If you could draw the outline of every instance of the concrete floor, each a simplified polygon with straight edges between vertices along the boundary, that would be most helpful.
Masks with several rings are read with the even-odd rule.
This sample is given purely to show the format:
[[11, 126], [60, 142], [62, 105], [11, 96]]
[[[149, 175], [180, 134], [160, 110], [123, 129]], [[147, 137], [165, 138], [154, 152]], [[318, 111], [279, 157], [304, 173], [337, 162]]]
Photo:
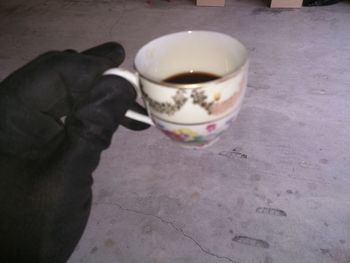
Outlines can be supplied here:
[[350, 73], [350, 2], [322, 8], [304, 8], [300, 10], [273, 10], [266, 8], [260, 0], [228, 1], [225, 8], [196, 7], [191, 0], [156, 1], [150, 6], [143, 1], [93, 0], [16, 0], [0, 4], [0, 79], [45, 50], [73, 48], [81, 50], [102, 42], [113, 40], [121, 42], [126, 48], [127, 58], [123, 66], [130, 69], [136, 51], [146, 42], [158, 36], [176, 31], [201, 29], [219, 31], [235, 36], [245, 43], [251, 51], [251, 66], [247, 95], [241, 112], [236, 122], [217, 144], [201, 151], [185, 150], [173, 144], [155, 128], [139, 133], [120, 128], [114, 137], [112, 145], [103, 155], [99, 168], [95, 171], [94, 202], [91, 216], [84, 235], [69, 262], [166, 263], [210, 263], [214, 262], [261, 263], [350, 263]]

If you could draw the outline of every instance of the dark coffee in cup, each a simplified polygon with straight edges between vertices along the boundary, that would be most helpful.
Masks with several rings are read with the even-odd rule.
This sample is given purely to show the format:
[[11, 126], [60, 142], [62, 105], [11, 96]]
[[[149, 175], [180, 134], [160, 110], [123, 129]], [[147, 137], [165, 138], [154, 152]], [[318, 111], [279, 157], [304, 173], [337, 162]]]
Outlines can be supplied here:
[[186, 73], [182, 73], [171, 76], [165, 79], [164, 82], [176, 84], [193, 84], [202, 83], [214, 80], [220, 78], [220, 76], [211, 73], [201, 72], [184, 72]]

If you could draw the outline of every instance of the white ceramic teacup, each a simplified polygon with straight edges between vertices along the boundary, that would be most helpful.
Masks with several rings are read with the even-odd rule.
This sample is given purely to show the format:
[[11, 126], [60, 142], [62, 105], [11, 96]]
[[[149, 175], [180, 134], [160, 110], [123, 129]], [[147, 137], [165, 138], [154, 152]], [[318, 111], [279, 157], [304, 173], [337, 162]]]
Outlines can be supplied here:
[[[174, 141], [181, 145], [193, 148], [206, 146], [215, 141], [236, 117], [240, 109], [246, 88], [248, 69], [248, 51], [241, 42], [225, 34], [207, 31], [186, 31], [163, 36], [148, 43], [139, 50], [135, 59], [136, 74], [119, 68], [113, 68], [103, 73], [118, 75], [123, 77], [130, 81], [141, 94], [148, 112], [148, 117], [131, 111], [128, 111], [126, 116], [156, 126]], [[209, 82], [181, 84], [165, 82], [169, 77], [184, 73], [196, 73], [198, 72], [209, 73], [219, 77]]]

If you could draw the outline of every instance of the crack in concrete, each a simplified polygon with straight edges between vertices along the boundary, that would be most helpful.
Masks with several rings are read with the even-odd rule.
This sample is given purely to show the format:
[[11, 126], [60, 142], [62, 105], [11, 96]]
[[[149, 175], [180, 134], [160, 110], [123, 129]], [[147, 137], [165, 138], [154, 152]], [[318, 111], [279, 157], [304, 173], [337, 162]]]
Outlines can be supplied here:
[[126, 9], [126, 0], [123, 0], [123, 4], [120, 16], [116, 18], [116, 19], [112, 24], [108, 32], [108, 36], [113, 39], [113, 34], [112, 36], [113, 31], [115, 31], [118, 25], [122, 20], [124, 17]]
[[176, 226], [174, 222], [170, 221], [167, 220], [159, 216], [153, 214], [145, 213], [141, 211], [131, 209], [123, 207], [123, 206], [117, 203], [105, 203], [97, 202], [99, 203], [94, 203], [94, 205], [110, 205], [115, 206], [124, 211], [130, 212], [143, 215], [145, 216], [149, 216], [155, 218], [159, 220], [163, 223], [169, 225], [178, 232], [182, 234], [185, 237], [190, 240], [203, 252], [208, 255], [215, 257], [219, 259], [223, 259], [233, 263], [240, 263], [240, 262], [229, 257], [223, 256], [221, 256], [212, 252], [208, 249], [202, 246], [198, 241], [188, 234], [186, 234], [182, 228]]

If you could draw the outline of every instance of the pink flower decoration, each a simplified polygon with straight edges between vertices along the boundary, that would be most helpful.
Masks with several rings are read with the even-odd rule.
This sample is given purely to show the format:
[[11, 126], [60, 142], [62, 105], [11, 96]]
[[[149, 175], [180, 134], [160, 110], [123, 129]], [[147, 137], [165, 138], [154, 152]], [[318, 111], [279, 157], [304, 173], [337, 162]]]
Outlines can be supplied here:
[[209, 124], [206, 128], [207, 131], [210, 132], [214, 131], [216, 128], [216, 124]]
[[164, 134], [165, 134], [174, 140], [177, 141], [181, 142], [184, 141], [184, 138], [181, 137], [181, 135], [179, 135], [173, 132], [165, 130], [162, 130]]

